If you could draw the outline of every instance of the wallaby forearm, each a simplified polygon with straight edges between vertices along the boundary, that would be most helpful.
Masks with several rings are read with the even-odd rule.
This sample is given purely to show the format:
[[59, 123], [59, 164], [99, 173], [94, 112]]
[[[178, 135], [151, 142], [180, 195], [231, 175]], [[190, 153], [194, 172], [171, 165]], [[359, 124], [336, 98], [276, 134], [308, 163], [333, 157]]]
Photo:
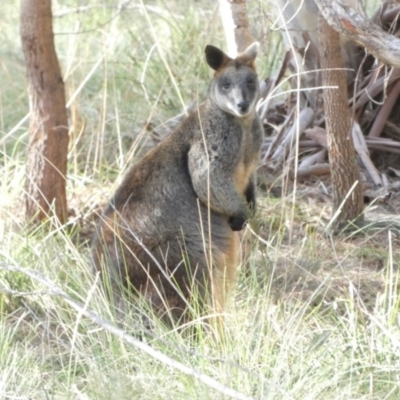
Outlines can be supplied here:
[[237, 192], [233, 182], [224, 181], [223, 179], [216, 179], [211, 177], [209, 178], [206, 174], [202, 176], [197, 175], [192, 181], [194, 189], [198, 197], [203, 204], [210, 207], [214, 211], [221, 214], [226, 215], [229, 217], [240, 217], [247, 219], [249, 214], [249, 210], [244, 197]]

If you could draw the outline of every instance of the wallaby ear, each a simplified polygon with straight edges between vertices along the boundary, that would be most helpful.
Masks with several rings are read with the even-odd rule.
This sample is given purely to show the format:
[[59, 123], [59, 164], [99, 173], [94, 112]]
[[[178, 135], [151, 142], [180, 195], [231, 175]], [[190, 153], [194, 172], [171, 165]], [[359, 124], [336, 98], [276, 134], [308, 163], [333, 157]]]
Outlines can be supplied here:
[[255, 60], [260, 49], [260, 43], [256, 42], [254, 42], [241, 54], [240, 54], [238, 58], [245, 59], [249, 62], [253, 62]]
[[230, 60], [230, 56], [229, 58], [223, 51], [216, 47], [211, 45], [207, 45], [205, 48], [206, 59], [207, 63], [212, 69], [217, 70], [228, 61]]

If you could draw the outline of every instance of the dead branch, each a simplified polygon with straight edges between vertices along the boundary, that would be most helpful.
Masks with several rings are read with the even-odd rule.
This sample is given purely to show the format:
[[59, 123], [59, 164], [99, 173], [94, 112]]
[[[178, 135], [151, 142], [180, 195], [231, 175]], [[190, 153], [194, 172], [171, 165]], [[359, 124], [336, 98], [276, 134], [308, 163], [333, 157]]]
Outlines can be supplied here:
[[291, 51], [287, 51], [286, 53], [279, 72], [275, 77], [266, 78], [264, 82], [261, 82], [260, 89], [260, 98], [261, 100], [259, 104], [258, 114], [259, 114], [261, 121], [265, 120], [266, 113], [270, 105], [271, 96], [270, 95], [276, 88], [279, 84], [283, 78], [285, 73], [292, 58], [293, 54]]
[[365, 140], [369, 147], [376, 145], [382, 145], [392, 147], [400, 147], [400, 142], [387, 138], [375, 137], [365, 137]]
[[317, 163], [321, 163], [322, 162], [326, 159], [327, 155], [327, 149], [323, 149], [319, 151], [304, 158], [303, 159], [299, 165], [298, 169], [301, 170], [308, 168]]
[[[308, 178], [311, 176], [318, 176], [327, 175], [331, 173], [331, 168], [329, 164], [327, 163], [323, 163], [321, 164], [316, 164], [310, 167], [305, 168], [301, 169], [298, 169], [297, 174], [297, 178], [302, 179]], [[294, 174], [292, 170], [290, 173], [291, 178], [294, 179]]]
[[312, 128], [307, 129], [304, 131], [306, 136], [307, 137], [313, 140], [319, 145], [325, 148], [329, 147], [328, 146], [327, 143], [326, 130], [323, 128], [317, 126]]
[[389, 147], [382, 145], [369, 144], [369, 147], [374, 150], [378, 150], [380, 151], [387, 152], [391, 153], [400, 154], [400, 149], [392, 148], [394, 147]]
[[388, 118], [399, 96], [400, 92], [400, 81], [397, 81], [391, 89], [383, 105], [379, 111], [372, 126], [368, 135], [371, 137], [378, 137], [381, 133]]
[[[289, 4], [283, 0], [279, 4], [283, 7], [281, 18], [302, 26], [301, 37], [295, 36], [302, 43], [307, 43], [307, 47], [294, 46], [282, 63], [277, 78], [267, 78], [263, 87], [264, 96], [259, 111], [262, 116], [268, 136], [264, 141], [262, 149], [263, 164], [273, 161], [272, 170], [280, 171], [283, 162], [288, 173], [293, 167], [293, 156], [297, 145], [300, 153], [299, 176], [306, 177], [310, 174], [320, 174], [327, 164], [321, 169], [318, 165], [326, 160], [327, 138], [325, 113], [326, 107], [319, 93], [315, 103], [307, 103], [315, 112], [316, 118], [312, 118], [313, 128], [299, 130], [300, 136], [295, 141], [295, 114], [298, 108], [293, 98], [288, 98], [280, 103], [268, 101], [268, 96], [276, 86], [276, 82], [290, 70], [289, 56], [295, 57], [299, 55], [303, 63], [307, 63], [307, 54], [315, 61], [319, 50], [317, 37], [310, 31], [310, 11], [307, 7], [313, 0], [303, 2], [296, 0]], [[367, 171], [363, 172], [363, 180], [369, 179], [376, 185], [385, 185], [385, 177], [375, 166], [370, 156], [370, 150], [400, 154], [400, 117], [393, 111], [400, 101], [400, 67], [389, 68], [382, 62], [369, 55], [363, 58], [362, 51], [359, 55], [355, 46], [348, 48], [349, 40], [340, 40], [342, 54], [350, 55], [352, 64], [345, 67], [356, 68], [356, 82], [347, 75], [348, 92], [354, 94], [348, 103], [352, 112], [352, 121], [356, 123], [351, 129], [358, 157]], [[378, 24], [386, 30], [396, 32], [392, 35], [386, 32], [385, 38], [390, 38], [389, 43], [393, 43], [393, 37], [399, 44], [400, 31], [399, 22], [400, 7], [392, 2], [386, 2], [380, 6], [372, 21], [364, 24], [366, 18], [358, 8], [356, 0], [337, 0], [333, 1], [321, 0], [316, 2], [321, 7], [325, 7], [325, 12], [333, 12], [333, 17], [328, 19], [331, 24], [335, 19], [354, 35], [365, 34], [357, 24], [361, 21], [361, 27], [372, 29], [372, 44], [376, 46], [374, 31], [383, 31]], [[379, 36], [379, 45], [384, 45], [385, 39]], [[311, 88], [306, 81], [302, 82], [307, 88]], [[364, 131], [370, 134], [365, 136], [361, 131], [361, 126]], [[385, 134], [394, 139], [380, 137]], [[395, 49], [400, 56], [400, 47]], [[317, 75], [320, 71], [310, 71]], [[391, 158], [395, 163], [397, 158]], [[347, 36], [354, 40], [354, 36]], [[299, 106], [303, 109], [303, 102]], [[382, 162], [382, 157], [377, 161]], [[305, 134], [301, 135], [302, 130]]]
[[[384, 75], [379, 78], [360, 92], [358, 93], [356, 102], [354, 108], [357, 109], [361, 107], [367, 103], [373, 98], [381, 92], [382, 92], [385, 87], [389, 86], [400, 78], [400, 68], [394, 68], [388, 76]], [[351, 103], [355, 100], [351, 99], [350, 102]]]
[[314, 0], [326, 20], [334, 29], [348, 38], [362, 45], [372, 54], [380, 60], [389, 65], [400, 67], [400, 39], [386, 32], [379, 26], [370, 21], [366, 16], [356, 11], [344, 0]]
[[383, 184], [381, 177], [379, 173], [370, 158], [368, 148], [364, 137], [360, 127], [358, 123], [354, 121], [352, 129], [352, 135], [355, 149], [362, 162], [367, 170], [373, 181], [375, 185], [379, 185], [382, 186]]
[[400, 127], [397, 126], [397, 125], [390, 121], [386, 121], [384, 129], [389, 133], [400, 138]]
[[282, 162], [286, 157], [293, 145], [296, 133], [300, 136], [307, 127], [312, 123], [314, 116], [314, 110], [309, 107], [302, 109], [298, 117], [298, 123], [294, 122], [287, 132], [285, 137], [276, 150], [272, 157], [274, 159], [279, 162]]
[[277, 148], [281, 143], [285, 135], [287, 127], [294, 118], [295, 111], [294, 107], [291, 112], [287, 117], [285, 121], [281, 126], [277, 134], [273, 140], [266, 153], [262, 161], [263, 163], [270, 159], [273, 155]]

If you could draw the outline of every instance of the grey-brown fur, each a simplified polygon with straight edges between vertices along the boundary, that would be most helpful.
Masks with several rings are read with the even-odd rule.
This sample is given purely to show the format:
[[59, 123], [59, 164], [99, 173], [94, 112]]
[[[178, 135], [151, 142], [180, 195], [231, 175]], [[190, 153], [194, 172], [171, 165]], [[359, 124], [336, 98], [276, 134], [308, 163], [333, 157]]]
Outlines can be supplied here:
[[251, 212], [250, 208], [255, 206], [253, 173], [258, 160], [262, 136], [262, 129], [255, 108], [258, 97], [258, 80], [253, 66], [259, 44], [254, 44], [236, 59], [232, 60], [220, 50], [212, 46], [206, 46], [207, 63], [216, 71], [210, 87], [207, 99], [193, 112], [165, 139], [138, 162], [127, 174], [101, 218], [94, 241], [92, 253], [95, 269], [110, 277], [115, 294], [118, 295], [118, 285], [130, 283], [136, 291], [144, 295], [160, 315], [166, 313], [176, 320], [182, 317], [193, 292], [197, 292], [204, 302], [220, 313], [223, 309], [226, 293], [234, 280], [238, 259], [238, 239], [236, 231], [242, 229]]

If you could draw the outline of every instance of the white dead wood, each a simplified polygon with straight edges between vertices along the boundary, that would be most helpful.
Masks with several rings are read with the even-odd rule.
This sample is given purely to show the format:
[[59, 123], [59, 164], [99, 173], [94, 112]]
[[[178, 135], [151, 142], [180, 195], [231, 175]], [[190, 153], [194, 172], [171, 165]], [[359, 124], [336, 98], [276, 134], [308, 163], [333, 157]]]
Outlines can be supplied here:
[[313, 140], [308, 139], [304, 139], [303, 136], [300, 140], [299, 144], [299, 148], [303, 150], [310, 149], [316, 149], [319, 147], [320, 147], [318, 143]]
[[[372, 100], [371, 99], [381, 92], [388, 86], [400, 78], [400, 68], [394, 68], [388, 76], [385, 75], [380, 77], [374, 81], [357, 94], [357, 99], [354, 108], [357, 109], [363, 106]], [[354, 102], [354, 98], [350, 100], [350, 104]]]
[[301, 111], [298, 117], [298, 121], [295, 121], [289, 129], [288, 129], [284, 138], [279, 144], [277, 148], [272, 157], [275, 161], [281, 162], [285, 159], [287, 155], [296, 142], [296, 135], [300, 136], [307, 127], [313, 122], [314, 116], [314, 110], [308, 107], [301, 110]]
[[238, 53], [244, 51], [248, 46], [254, 42], [254, 40], [250, 32], [247, 11], [247, 4], [246, 0], [219, 0], [219, 8], [226, 39], [228, 48], [228, 55], [232, 57], [236, 57]]
[[311, 139], [312, 139], [321, 146], [325, 148], [329, 147], [328, 146], [327, 141], [326, 129], [316, 126], [315, 127], [306, 129], [304, 132], [305, 132], [305, 136]]
[[98, 314], [88, 309], [87, 304], [83, 304], [75, 300], [69, 296], [59, 287], [46, 276], [37, 271], [10, 264], [2, 263], [0, 269], [6, 271], [19, 272], [44, 285], [49, 289], [48, 295], [58, 296], [64, 299], [67, 304], [68, 304], [82, 316], [87, 318], [105, 330], [116, 336], [131, 346], [137, 348], [162, 364], [185, 374], [193, 377], [199, 381], [221, 393], [233, 399], [244, 400], [255, 400], [254, 398], [243, 394], [223, 385], [214, 379], [202, 373], [191, 367], [185, 365], [175, 360], [143, 342], [133, 337], [114, 325], [100, 317]]
[[348, 0], [314, 0], [324, 17], [330, 26], [340, 33], [344, 35], [348, 38], [362, 45], [370, 53], [383, 62], [389, 65], [400, 67], [400, 39], [386, 32], [380, 27], [367, 18], [361, 10], [357, 10], [350, 5]]
[[[327, 163], [319, 163], [306, 168], [298, 169], [297, 174], [297, 178], [302, 179], [309, 178], [307, 177], [314, 176], [318, 176], [327, 175], [331, 173], [331, 168], [329, 164]], [[289, 175], [293, 178], [294, 178], [294, 174], [292, 170]]]
[[400, 147], [400, 142], [387, 138], [375, 137], [367, 137], [369, 136], [365, 137], [365, 140], [368, 146], [381, 145], [392, 147]]
[[230, 57], [235, 58], [238, 53], [234, 32], [235, 26], [232, 14], [231, 5], [228, 0], [219, 0], [219, 10], [222, 23], [225, 35], [227, 46], [227, 50], [226, 52]]
[[310, 167], [315, 164], [323, 162], [326, 159], [327, 155], [327, 149], [323, 149], [313, 154], [306, 157], [301, 161], [299, 165], [298, 170], [301, 170]]
[[388, 132], [394, 135], [395, 136], [400, 137], [400, 127], [396, 124], [390, 121], [386, 121], [384, 130], [385, 129]]
[[291, 121], [293, 121], [295, 112], [295, 108], [293, 108], [290, 113], [286, 118], [284, 122], [280, 127], [277, 134], [272, 140], [272, 142], [268, 148], [262, 160], [263, 164], [264, 163], [271, 158], [278, 146], [281, 144], [286, 132], [287, 128]]
[[390, 90], [383, 104], [376, 117], [368, 135], [368, 136], [373, 137], [379, 137], [392, 110], [395, 104], [399, 97], [400, 91], [400, 81], [397, 81], [394, 85]]
[[383, 185], [385, 188], [389, 187], [389, 181], [387, 175], [384, 173], [381, 174]]
[[275, 92], [279, 91], [278, 86], [283, 79], [289, 64], [292, 58], [292, 52], [287, 51], [279, 71], [275, 76], [268, 77], [260, 83], [260, 101], [258, 102], [257, 109], [258, 114], [262, 122], [267, 122], [266, 117], [267, 111], [273, 103], [272, 98], [275, 96], [270, 96]]
[[[320, 74], [313, 72], [319, 69], [319, 58], [317, 46], [318, 42], [317, 27], [317, 21], [318, 9], [313, 0], [277, 0], [276, 2], [278, 16], [277, 21], [273, 27], [281, 31], [286, 49], [292, 53], [292, 57], [289, 63], [289, 68], [297, 77], [292, 79], [292, 87], [299, 86], [308, 88], [320, 86]], [[307, 91], [298, 93], [301, 107], [308, 103], [315, 107], [316, 103], [316, 93], [311, 91]]]
[[362, 162], [367, 170], [373, 181], [375, 185], [379, 185], [382, 186], [383, 184], [379, 171], [376, 168], [370, 158], [368, 148], [364, 136], [358, 123], [354, 120], [352, 130], [352, 136], [354, 144], [355, 149]]
[[400, 149], [392, 147], [388, 147], [388, 146], [373, 144], [373, 143], [368, 145], [371, 150], [376, 150], [384, 152], [399, 154], [400, 154]]
[[394, 167], [389, 167], [388, 170], [390, 170], [395, 176], [400, 178], [400, 170], [398, 169], [392, 168]]

